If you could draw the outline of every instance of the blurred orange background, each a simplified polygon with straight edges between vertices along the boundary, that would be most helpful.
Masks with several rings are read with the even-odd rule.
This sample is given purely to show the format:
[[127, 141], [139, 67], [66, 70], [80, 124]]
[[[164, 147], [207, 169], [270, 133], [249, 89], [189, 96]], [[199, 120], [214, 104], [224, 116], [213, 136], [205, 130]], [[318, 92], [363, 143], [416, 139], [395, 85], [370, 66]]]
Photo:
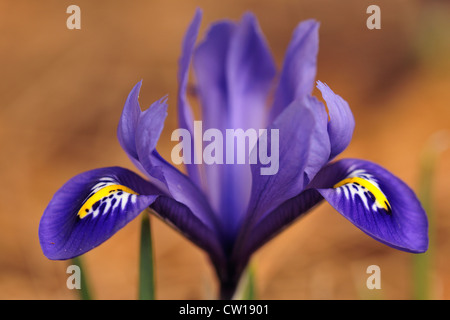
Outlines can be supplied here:
[[[183, 35], [197, 7], [203, 8], [201, 37], [211, 22], [222, 18], [238, 19], [248, 10], [256, 15], [279, 67], [293, 30], [301, 20], [313, 18], [321, 22], [317, 77], [349, 102], [356, 120], [354, 137], [349, 147], [340, 157], [355, 157], [377, 162], [404, 180], [416, 191], [420, 190], [420, 164], [424, 148], [438, 135], [441, 150], [433, 180], [434, 249], [432, 256], [432, 298], [450, 299], [450, 174], [450, 152], [443, 149], [449, 142], [450, 114], [450, 7], [447, 1], [360, 1], [243, 0], [217, 1], [84, 1], [9, 1], [0, 1], [0, 179], [0, 299], [78, 299], [77, 292], [66, 288], [68, 261], [49, 261], [42, 255], [37, 234], [40, 217], [55, 191], [73, 175], [95, 168], [116, 165], [135, 170], [116, 140], [116, 129], [125, 99], [134, 85], [143, 78], [140, 102], [143, 109], [164, 95], [169, 94], [169, 113], [158, 149], [167, 160], [174, 145], [168, 137], [176, 127], [176, 74]], [[258, 251], [253, 260], [256, 269], [257, 295], [259, 299], [412, 299], [412, 255], [392, 249], [369, 238], [331, 208], [327, 203], [323, 203]], [[156, 219], [152, 219], [156, 265], [157, 299], [214, 299], [217, 287], [215, 276], [205, 254], [169, 227]], [[83, 256], [96, 299], [133, 299], [137, 298], [139, 222], [137, 218], [100, 247]], [[382, 290], [368, 290], [366, 268], [374, 264], [381, 267]], [[370, 30], [366, 27], [367, 7], [376, 3], [381, 9], [381, 30]], [[66, 29], [67, 7], [76, 3], [81, 9], [81, 30]]]

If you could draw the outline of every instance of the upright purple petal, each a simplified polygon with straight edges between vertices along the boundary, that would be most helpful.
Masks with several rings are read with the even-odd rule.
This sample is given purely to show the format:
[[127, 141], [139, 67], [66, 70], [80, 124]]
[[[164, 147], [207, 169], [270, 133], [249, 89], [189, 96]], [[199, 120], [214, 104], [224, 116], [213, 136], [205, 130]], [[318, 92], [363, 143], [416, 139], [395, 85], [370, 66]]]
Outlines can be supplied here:
[[137, 125], [141, 111], [138, 100], [139, 96], [140, 89], [142, 85], [142, 80], [136, 84], [128, 96], [124, 106], [117, 130], [117, 134], [119, 142], [122, 147], [126, 152], [131, 159], [137, 159], [137, 154], [135, 140], [135, 129]]
[[271, 121], [275, 119], [291, 102], [295, 100], [311, 94], [313, 89], [316, 75], [316, 68], [319, 40], [318, 35], [319, 23], [313, 20], [306, 20], [297, 26], [290, 42], [285, 56], [278, 86], [275, 93], [275, 97], [270, 116]]
[[267, 127], [267, 120], [265, 117], [268, 97], [276, 71], [276, 68], [271, 53], [260, 29], [257, 21], [253, 14], [247, 13], [242, 18], [231, 39], [228, 51], [227, 67], [228, 97], [229, 112], [228, 119], [231, 128], [241, 128], [245, 130], [250, 128], [261, 129]]
[[49, 259], [59, 260], [68, 259], [83, 254], [104, 242], [154, 202], [157, 197], [163, 193], [158, 189], [129, 170], [117, 167], [111, 167], [89, 171], [72, 178], [57, 191], [44, 212], [39, 225], [39, 236], [42, 249], [44, 253]]
[[403, 181], [378, 165], [367, 161], [355, 159], [345, 159], [325, 167], [318, 175], [312, 186], [341, 214], [365, 233], [379, 241], [399, 250], [418, 253], [426, 251], [428, 246], [428, 224], [426, 214], [415, 194]]
[[[227, 58], [227, 50], [235, 25], [230, 22], [221, 22], [211, 26], [206, 37], [199, 45], [196, 49], [193, 58], [194, 69], [196, 77], [197, 89], [202, 107], [202, 125], [204, 131], [212, 128], [220, 130], [223, 134], [228, 126], [227, 121], [228, 103], [225, 67]], [[223, 180], [226, 178], [224, 165], [217, 164], [203, 165], [207, 189], [207, 195], [212, 207], [219, 217], [222, 200], [223, 188]]]
[[[191, 145], [194, 145], [194, 132], [193, 127], [194, 119], [191, 108], [187, 99], [186, 93], [188, 82], [189, 68], [202, 17], [201, 10], [198, 9], [187, 31], [183, 41], [181, 56], [179, 62], [178, 80], [179, 84], [178, 93], [178, 120], [180, 128], [188, 130], [191, 135]], [[188, 174], [193, 181], [199, 186], [201, 186], [199, 169], [194, 162], [194, 155], [192, 152], [190, 162], [185, 164]]]
[[317, 87], [321, 92], [323, 97], [326, 102], [330, 119], [328, 123], [328, 130], [331, 146], [330, 160], [332, 159], [346, 149], [351, 140], [355, 125], [354, 117], [347, 102], [337, 95], [325, 84], [319, 81], [318, 81]]
[[[194, 68], [197, 80], [197, 86], [202, 106], [203, 130], [212, 128], [220, 130], [225, 138], [227, 129], [240, 129], [245, 131], [251, 128], [258, 130], [265, 127], [266, 120], [264, 118], [266, 102], [275, 72], [275, 67], [270, 52], [253, 15], [247, 13], [238, 24], [226, 21], [213, 25], [208, 32], [204, 41], [200, 43], [194, 54]], [[236, 157], [231, 164], [219, 164], [205, 165], [209, 200], [221, 219], [224, 230], [228, 230], [232, 237], [246, 208], [250, 197], [251, 181], [251, 175], [248, 163], [236, 165]], [[230, 151], [224, 147], [223, 155]], [[252, 150], [250, 145], [246, 152]]]
[[220, 130], [224, 130], [228, 127], [227, 113], [229, 108], [228, 97], [228, 84], [226, 70], [228, 55], [228, 48], [236, 26], [232, 23], [228, 21], [224, 21], [212, 25], [208, 31], [206, 37], [198, 46], [195, 50], [193, 58], [193, 63], [196, 79], [197, 89], [202, 107], [202, 113], [203, 129], [216, 128]]

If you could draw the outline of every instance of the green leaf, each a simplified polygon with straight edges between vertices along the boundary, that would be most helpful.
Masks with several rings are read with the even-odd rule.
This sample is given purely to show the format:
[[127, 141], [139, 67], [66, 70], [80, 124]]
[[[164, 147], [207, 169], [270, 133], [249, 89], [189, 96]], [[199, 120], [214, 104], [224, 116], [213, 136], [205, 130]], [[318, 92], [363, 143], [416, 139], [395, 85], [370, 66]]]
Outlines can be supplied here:
[[243, 274], [235, 294], [233, 298], [235, 300], [257, 300], [256, 289], [255, 273], [255, 268], [254, 264], [249, 264]]
[[154, 264], [151, 231], [151, 225], [149, 215], [147, 211], [145, 211], [142, 216], [141, 227], [140, 252], [139, 275], [139, 300], [154, 300], [155, 298]]
[[86, 275], [86, 270], [84, 266], [83, 265], [82, 258], [83, 257], [79, 256], [71, 259], [71, 264], [76, 265], [80, 268], [80, 287], [82, 287], [78, 290], [79, 294], [79, 299], [82, 300], [92, 300], [92, 296], [88, 279]]

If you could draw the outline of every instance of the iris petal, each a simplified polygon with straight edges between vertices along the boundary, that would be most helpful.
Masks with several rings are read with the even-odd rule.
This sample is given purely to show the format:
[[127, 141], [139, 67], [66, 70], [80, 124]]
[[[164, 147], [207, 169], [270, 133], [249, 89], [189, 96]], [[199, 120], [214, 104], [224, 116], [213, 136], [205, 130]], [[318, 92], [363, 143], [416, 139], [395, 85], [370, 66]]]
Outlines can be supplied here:
[[317, 87], [321, 92], [323, 97], [326, 102], [330, 119], [328, 123], [328, 130], [331, 147], [330, 161], [332, 159], [346, 149], [350, 142], [352, 137], [355, 125], [355, 121], [350, 108], [347, 102], [337, 95], [325, 84], [319, 81], [318, 82]]
[[119, 123], [117, 131], [118, 140], [123, 149], [124, 149], [131, 159], [137, 159], [137, 154], [135, 140], [135, 129], [137, 125], [141, 111], [138, 100], [140, 89], [142, 85], [142, 81], [141, 81], [135, 85], [126, 100]]
[[117, 167], [111, 167], [89, 171], [76, 176], [70, 180], [61, 188], [57, 191], [44, 212], [40, 222], [39, 231], [40, 242], [44, 254], [50, 259], [58, 260], [71, 258], [82, 254], [94, 248], [109, 238], [153, 203], [158, 195], [162, 194], [161, 191], [129, 170]]
[[[197, 82], [197, 90], [202, 106], [202, 122], [203, 130], [214, 129], [219, 129], [223, 134], [228, 127], [227, 119], [228, 101], [227, 82], [225, 68], [229, 43], [235, 27], [233, 23], [227, 21], [214, 24], [210, 28], [205, 38], [198, 46], [195, 51], [193, 59], [194, 69]], [[222, 204], [222, 199], [224, 184], [226, 177], [224, 165], [214, 164], [203, 166], [205, 174], [205, 182], [207, 186], [214, 186], [214, 188], [208, 188], [207, 192], [210, 203], [213, 208], [218, 215]]]
[[[260, 162], [252, 166], [252, 174], [253, 184], [250, 210], [255, 212], [258, 220], [285, 201], [300, 194], [317, 173], [328, 161], [330, 150], [330, 145], [327, 132], [327, 118], [325, 107], [317, 99], [310, 97], [305, 97], [301, 100], [297, 100], [284, 110], [268, 129], [268, 133], [277, 129], [279, 133], [279, 171], [273, 175], [261, 175], [261, 168], [265, 167]], [[269, 138], [269, 146], [272, 143]]]
[[353, 159], [345, 159], [325, 167], [318, 176], [313, 185], [321, 195], [341, 214], [364, 232], [379, 241], [397, 249], [410, 252], [426, 252], [428, 245], [428, 238], [427, 231], [428, 227], [427, 216], [415, 194], [405, 183], [382, 167], [368, 161]]
[[[279, 171], [273, 175], [261, 175], [261, 168], [265, 167], [260, 163], [252, 165], [252, 195], [247, 216], [235, 247], [234, 257], [241, 262], [280, 231], [297, 217], [308, 210], [323, 198], [317, 193], [302, 193], [309, 182], [328, 161], [330, 150], [330, 145], [327, 130], [327, 115], [324, 105], [314, 98], [306, 96], [291, 103], [268, 128], [269, 132], [274, 129], [279, 131]], [[269, 145], [273, 142], [268, 139]]]
[[305, 99], [306, 103], [304, 104], [306, 108], [310, 109], [314, 119], [314, 127], [310, 137], [311, 141], [309, 150], [308, 151], [308, 158], [305, 172], [308, 179], [305, 183], [307, 185], [314, 177], [321, 168], [327, 163], [330, 156], [331, 148], [330, 141], [327, 130], [327, 123], [328, 118], [325, 106], [314, 97], [306, 97]]
[[319, 203], [325, 199], [339, 212], [361, 230], [378, 241], [399, 250], [416, 253], [426, 252], [428, 245], [428, 227], [427, 216], [415, 194], [405, 183], [382, 167], [368, 161], [353, 159], [345, 159], [326, 166], [317, 174], [312, 182], [298, 195], [285, 201], [273, 210], [254, 222], [235, 248], [233, 259], [238, 266], [245, 267], [250, 255], [293, 222]]
[[[217, 224], [212, 210], [203, 193], [194, 182], [162, 158], [156, 150], [156, 146], [163, 128], [165, 119], [167, 115], [167, 103], [165, 97], [152, 104], [149, 108], [142, 112], [138, 103], [138, 92], [140, 85], [139, 83], [131, 92], [123, 111], [120, 121], [121, 125], [118, 130], [119, 140], [122, 146], [137, 167], [149, 177], [152, 182], [167, 193], [177, 201], [183, 203], [190, 209], [193, 214], [210, 228], [217, 229]], [[134, 115], [139, 108], [137, 120], [135, 120]], [[135, 150], [135, 155], [129, 152], [129, 150]], [[123, 137], [131, 137], [126, 139]]]
[[[261, 175], [261, 169], [265, 166], [261, 162], [251, 165], [252, 175], [252, 192], [247, 213], [244, 220], [234, 247], [234, 251], [239, 251], [246, 250], [247, 243], [253, 236], [252, 232], [256, 224], [285, 201], [296, 196], [302, 192], [308, 179], [305, 171], [308, 161], [308, 154], [310, 147], [312, 134], [314, 130], [314, 115], [310, 108], [304, 106], [305, 102], [310, 100], [303, 99], [303, 101], [297, 100], [292, 103], [280, 115], [268, 129], [269, 131], [274, 130], [278, 130], [278, 137], [277, 141], [272, 141], [271, 134], [267, 135], [267, 150], [270, 150], [273, 143], [278, 143], [279, 156], [278, 163], [278, 173], [271, 175]], [[259, 143], [265, 143], [260, 138]], [[242, 255], [234, 253], [234, 255]]]
[[290, 103], [296, 99], [300, 99], [312, 93], [316, 74], [316, 68], [319, 40], [318, 35], [319, 23], [313, 20], [308, 20], [299, 24], [295, 30], [286, 52], [280, 78], [279, 84], [275, 93], [275, 97], [271, 113], [271, 120], [275, 119]]
[[[194, 137], [193, 125], [194, 121], [192, 110], [186, 97], [186, 93], [188, 82], [189, 68], [201, 21], [202, 14], [200, 10], [198, 9], [186, 33], [183, 41], [182, 52], [179, 62], [178, 80], [179, 84], [178, 93], [178, 120], [180, 128], [188, 130], [191, 135], [191, 145], [193, 145]], [[194, 162], [194, 156], [192, 153], [190, 161], [185, 164], [189, 177], [199, 186], [201, 185], [199, 169]]]
[[254, 15], [250, 13], [246, 13], [242, 18], [236, 29], [229, 46], [228, 51], [227, 67], [228, 95], [229, 113], [228, 117], [231, 128], [241, 128], [245, 130], [249, 128], [259, 129], [267, 126], [267, 119], [264, 119], [266, 108], [266, 103], [274, 77], [276, 73], [276, 68], [270, 51]]
[[108, 167], [85, 172], [72, 178], [57, 191], [44, 212], [39, 225], [39, 236], [42, 250], [49, 259], [58, 260], [65, 260], [82, 254], [93, 249], [108, 239], [127, 224], [148, 207], [152, 208], [156, 215], [208, 253], [213, 263], [218, 270], [224, 267], [224, 256], [220, 241], [215, 231], [210, 228], [194, 215], [190, 209], [136, 174], [126, 169], [118, 167]]
[[[238, 24], [226, 21], [213, 25], [208, 32], [204, 41], [200, 43], [194, 54], [194, 69], [196, 74], [198, 91], [202, 105], [203, 117], [203, 129], [215, 128], [221, 131], [224, 137], [227, 129], [261, 129], [266, 126], [264, 117], [267, 99], [275, 72], [275, 65], [255, 18], [252, 14], [246, 14]], [[220, 217], [223, 227], [232, 237], [244, 213], [249, 201], [251, 185], [251, 175], [248, 162], [242, 165], [226, 164], [214, 164], [205, 166], [207, 185], [216, 187], [207, 189], [211, 204]]]

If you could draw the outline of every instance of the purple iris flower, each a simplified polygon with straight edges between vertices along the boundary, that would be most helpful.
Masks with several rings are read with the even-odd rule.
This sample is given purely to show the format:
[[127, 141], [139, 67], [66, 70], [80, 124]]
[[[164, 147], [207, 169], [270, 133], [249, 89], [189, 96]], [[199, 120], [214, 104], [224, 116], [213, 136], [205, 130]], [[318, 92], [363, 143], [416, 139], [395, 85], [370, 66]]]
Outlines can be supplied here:
[[[187, 176], [162, 158], [155, 149], [167, 114], [167, 103], [165, 98], [155, 102], [146, 111], [141, 111], [138, 100], [141, 81], [133, 88], [126, 101], [118, 128], [118, 141], [137, 168], [146, 175], [146, 179], [124, 168], [108, 167], [82, 173], [71, 179], [57, 191], [45, 211], [40, 222], [39, 235], [42, 250], [49, 259], [67, 259], [83, 254], [104, 242], [148, 207], [158, 216], [184, 235], [207, 253], [219, 278], [222, 298], [230, 298], [235, 290], [240, 277], [254, 252], [295, 220], [324, 199], [354, 225], [373, 238], [391, 247], [408, 252], [418, 253], [426, 251], [428, 246], [427, 217], [414, 192], [401, 180], [377, 164], [357, 159], [332, 160], [346, 148], [353, 134], [354, 118], [347, 103], [322, 82], [316, 82], [326, 104], [311, 96], [315, 83], [319, 23], [311, 20], [300, 23], [296, 28], [287, 50], [281, 72], [277, 76], [274, 62], [254, 16], [246, 13], [239, 22], [221, 21], [212, 25], [203, 40], [195, 46], [202, 14], [198, 10], [184, 38], [179, 66], [178, 114], [180, 127], [194, 135], [194, 119], [186, 96], [189, 68], [192, 62], [196, 80], [196, 91], [202, 106], [202, 129], [214, 128], [224, 133], [226, 129], [277, 129], [279, 134], [278, 145], [278, 171], [271, 175], [262, 175], [261, 170], [265, 165], [261, 160], [251, 164], [198, 164], [194, 161], [186, 161]], [[268, 134], [265, 138], [269, 150], [273, 142]]]

